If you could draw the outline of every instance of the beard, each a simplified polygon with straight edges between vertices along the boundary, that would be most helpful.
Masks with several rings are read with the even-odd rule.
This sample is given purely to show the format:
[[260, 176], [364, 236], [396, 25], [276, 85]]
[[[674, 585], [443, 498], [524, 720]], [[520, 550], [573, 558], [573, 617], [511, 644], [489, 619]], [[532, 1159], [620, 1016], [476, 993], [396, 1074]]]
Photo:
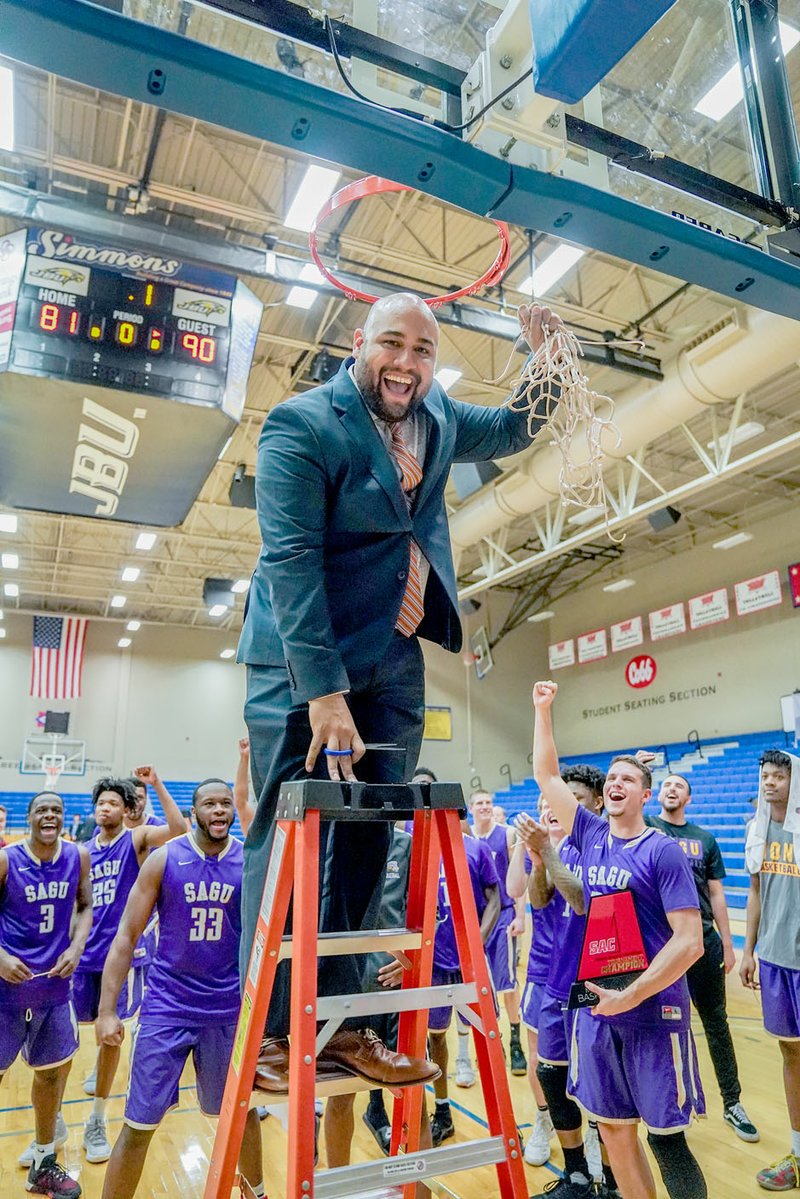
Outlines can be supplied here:
[[383, 372], [376, 375], [371, 371], [369, 365], [360, 357], [354, 364], [353, 373], [359, 390], [369, 409], [380, 419], [390, 424], [398, 423], [410, 417], [421, 405], [427, 393], [427, 389], [423, 391], [420, 377], [414, 372], [405, 372], [416, 380], [410, 400], [396, 405], [386, 401], [381, 391], [381, 377]]

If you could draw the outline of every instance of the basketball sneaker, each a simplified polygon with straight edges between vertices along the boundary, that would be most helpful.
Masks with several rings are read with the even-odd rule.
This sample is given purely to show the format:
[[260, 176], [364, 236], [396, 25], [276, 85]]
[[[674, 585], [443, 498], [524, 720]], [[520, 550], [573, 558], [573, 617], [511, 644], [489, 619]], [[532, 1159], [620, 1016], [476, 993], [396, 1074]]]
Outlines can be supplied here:
[[750, 1142], [756, 1142], [760, 1140], [760, 1134], [749, 1118], [741, 1103], [738, 1102], [724, 1109], [723, 1118], [743, 1141]]
[[471, 1062], [461, 1059], [456, 1059], [455, 1085], [466, 1089], [475, 1085], [476, 1079], [475, 1071]]
[[532, 1131], [527, 1140], [524, 1151], [524, 1160], [528, 1165], [541, 1166], [549, 1160], [551, 1153], [550, 1143], [554, 1132], [553, 1125], [549, 1113], [539, 1111]]
[[438, 1147], [442, 1141], [454, 1136], [454, 1125], [449, 1104], [441, 1105], [437, 1104], [431, 1120], [431, 1138], [433, 1147]]
[[762, 1188], [772, 1191], [785, 1191], [797, 1188], [800, 1184], [800, 1159], [790, 1152], [786, 1156], [760, 1171], [756, 1176], [756, 1180]]
[[61, 1164], [57, 1162], [55, 1154], [49, 1154], [42, 1161], [38, 1168], [31, 1164], [26, 1184], [26, 1190], [31, 1193], [44, 1195], [54, 1199], [77, 1199], [82, 1193], [81, 1187], [67, 1172]]
[[[63, 1146], [68, 1141], [68, 1131], [62, 1114], [59, 1110], [56, 1121], [55, 1134], [54, 1142], [56, 1150]], [[31, 1143], [20, 1155], [17, 1162], [20, 1166], [28, 1168], [33, 1164], [34, 1156], [35, 1138]]]
[[88, 1163], [96, 1164], [102, 1163], [108, 1160], [111, 1155], [112, 1148], [108, 1140], [105, 1119], [101, 1116], [92, 1114], [88, 1119], [84, 1127], [83, 1145]]
[[531, 1199], [595, 1199], [595, 1191], [594, 1184], [590, 1181], [583, 1183], [575, 1181], [565, 1175], [547, 1184], [542, 1192], [531, 1197]]
[[96, 1087], [96, 1066], [88, 1076], [87, 1076], [82, 1085], [84, 1091], [87, 1095], [94, 1096]]
[[512, 1075], [517, 1076], [524, 1076], [527, 1072], [527, 1061], [520, 1042], [518, 1026], [512, 1026], [510, 1041], [510, 1070]]

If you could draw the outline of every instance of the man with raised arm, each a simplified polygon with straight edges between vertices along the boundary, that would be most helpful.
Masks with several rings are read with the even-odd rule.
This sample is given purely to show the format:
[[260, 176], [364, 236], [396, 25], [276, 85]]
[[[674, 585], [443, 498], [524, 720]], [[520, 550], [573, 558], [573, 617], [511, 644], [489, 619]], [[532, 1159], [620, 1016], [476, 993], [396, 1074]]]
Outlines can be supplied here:
[[[132, 962], [135, 947], [155, 908], [158, 912], [161, 932], [133, 1046], [123, 1126], [106, 1170], [103, 1199], [132, 1199], [137, 1188], [152, 1137], [166, 1113], [178, 1104], [180, 1078], [190, 1054], [195, 1066], [198, 1103], [206, 1116], [219, 1115], [239, 1010], [238, 950], [241, 927], [240, 905], [243, 850], [241, 843], [229, 835], [235, 810], [230, 787], [220, 779], [207, 779], [197, 787], [191, 800], [196, 827], [153, 853], [138, 873], [105, 963], [96, 1029], [99, 1044], [118, 1050], [125, 1032], [117, 1011], [119, 995]], [[244, 1193], [264, 1199], [258, 1114], [253, 1110], [248, 1115], [240, 1162]]]
[[[534, 776], [553, 812], [580, 852], [587, 913], [593, 897], [631, 891], [649, 966], [622, 991], [585, 983], [598, 998], [597, 1006], [577, 1011], [574, 1055], [570, 1061], [569, 1092], [598, 1124], [623, 1199], [656, 1199], [655, 1183], [638, 1137], [638, 1121], [643, 1120], [670, 1199], [707, 1199], [706, 1184], [698, 1164], [688, 1148], [684, 1133], [694, 1116], [705, 1112], [690, 1024], [690, 1002], [684, 973], [702, 955], [702, 930], [696, 889], [688, 862], [679, 846], [644, 823], [643, 807], [650, 794], [650, 772], [641, 762], [623, 755], [611, 761], [603, 792], [608, 821], [582, 807], [561, 777], [553, 734], [551, 708], [558, 686], [549, 680], [534, 685], [535, 726], [533, 748]], [[558, 1199], [572, 1199], [572, 1193], [564, 1188]]]

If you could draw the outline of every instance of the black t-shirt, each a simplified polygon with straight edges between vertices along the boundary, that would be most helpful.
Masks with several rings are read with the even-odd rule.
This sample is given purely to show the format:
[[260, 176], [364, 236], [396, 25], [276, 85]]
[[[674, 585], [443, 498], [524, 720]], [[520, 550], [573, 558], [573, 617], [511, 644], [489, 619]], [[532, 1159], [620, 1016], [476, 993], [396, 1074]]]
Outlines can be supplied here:
[[726, 873], [719, 845], [712, 833], [698, 825], [690, 822], [680, 825], [675, 825], [666, 821], [661, 817], [647, 816], [646, 823], [678, 841], [687, 856], [697, 888], [704, 936], [713, 931], [713, 915], [708, 884], [708, 880], [722, 880]]

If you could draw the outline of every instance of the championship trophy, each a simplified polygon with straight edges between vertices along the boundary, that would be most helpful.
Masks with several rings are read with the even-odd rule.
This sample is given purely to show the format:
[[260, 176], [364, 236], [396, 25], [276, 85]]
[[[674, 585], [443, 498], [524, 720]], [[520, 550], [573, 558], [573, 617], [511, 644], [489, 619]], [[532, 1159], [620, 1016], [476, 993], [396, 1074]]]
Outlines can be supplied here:
[[587, 981], [612, 990], [623, 990], [648, 967], [648, 963], [632, 893], [628, 890], [591, 897], [587, 914], [581, 954], [576, 982], [571, 987], [568, 1005], [570, 1009], [595, 1006], [600, 998], [585, 986]]

